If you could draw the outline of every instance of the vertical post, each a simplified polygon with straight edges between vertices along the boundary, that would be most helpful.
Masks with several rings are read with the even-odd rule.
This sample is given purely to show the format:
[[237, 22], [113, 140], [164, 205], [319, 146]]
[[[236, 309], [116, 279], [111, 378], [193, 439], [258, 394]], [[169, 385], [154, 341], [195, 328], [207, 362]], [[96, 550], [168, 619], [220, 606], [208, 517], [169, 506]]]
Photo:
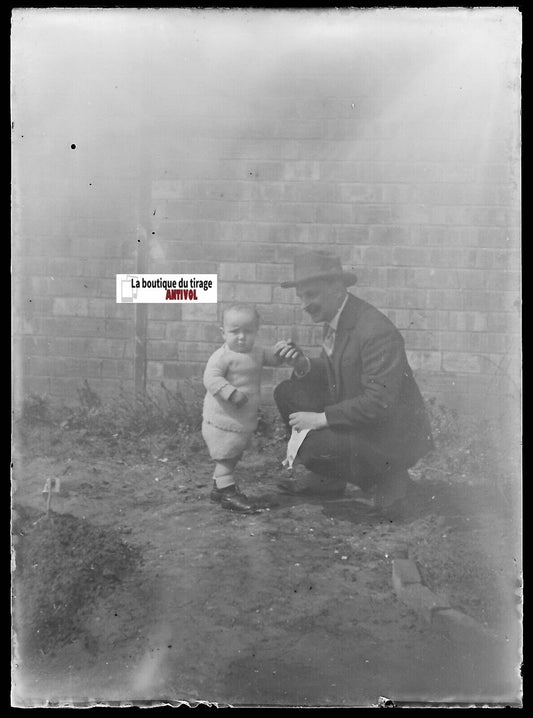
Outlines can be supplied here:
[[[135, 335], [134, 358], [134, 375], [135, 391], [144, 393], [146, 389], [147, 361], [147, 344], [148, 304], [135, 304]], [[146, 251], [144, 250], [137, 254], [136, 273], [141, 274], [146, 272]], [[140, 239], [141, 232], [138, 230], [138, 239]], [[141, 238], [140, 245], [145, 241]]]
[[[145, 158], [141, 158], [140, 167], [139, 192], [139, 221], [137, 227], [137, 238], [136, 264], [135, 273], [140, 274], [146, 273], [148, 265], [148, 235], [147, 226], [149, 229], [149, 201], [150, 195], [149, 168], [146, 167]], [[146, 389], [147, 365], [147, 342], [148, 304], [136, 303], [135, 308], [135, 332], [134, 355], [134, 383], [136, 392], [144, 393]], [[145, 141], [141, 141], [141, 152]], [[140, 132], [143, 133], [143, 127]]]
[[[150, 209], [152, 176], [151, 157], [149, 140], [150, 124], [150, 89], [151, 85], [150, 70], [151, 66], [148, 53], [145, 49], [138, 67], [140, 80], [139, 116], [138, 129], [139, 134], [138, 151], [138, 199], [136, 249], [136, 273], [140, 274], [148, 272], [149, 258], [149, 251], [148, 244], [151, 228], [151, 214]], [[148, 304], [135, 304], [134, 380], [136, 394], [146, 392], [147, 368], [147, 348]]]

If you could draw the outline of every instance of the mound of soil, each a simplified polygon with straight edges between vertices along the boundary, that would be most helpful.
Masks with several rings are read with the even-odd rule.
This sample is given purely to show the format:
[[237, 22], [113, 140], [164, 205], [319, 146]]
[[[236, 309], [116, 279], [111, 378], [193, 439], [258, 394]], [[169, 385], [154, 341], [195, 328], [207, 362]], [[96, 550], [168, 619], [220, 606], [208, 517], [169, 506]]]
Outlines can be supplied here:
[[18, 539], [15, 543], [15, 566], [14, 579], [17, 637], [20, 645], [31, 654], [37, 650], [46, 653], [79, 638], [88, 614], [97, 602], [109, 597], [121, 582], [140, 566], [140, 553], [138, 548], [127, 545], [116, 531], [110, 528], [96, 527], [86, 520], [71, 515], [51, 512], [48, 516], [17, 504], [14, 511], [13, 533]]

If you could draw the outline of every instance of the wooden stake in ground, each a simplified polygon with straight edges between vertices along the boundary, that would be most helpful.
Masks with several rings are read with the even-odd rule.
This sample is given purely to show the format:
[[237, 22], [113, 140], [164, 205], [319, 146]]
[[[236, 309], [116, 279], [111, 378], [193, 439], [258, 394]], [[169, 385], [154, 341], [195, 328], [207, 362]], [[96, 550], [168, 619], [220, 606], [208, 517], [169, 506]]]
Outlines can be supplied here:
[[47, 502], [46, 515], [48, 518], [50, 511], [51, 506], [52, 490], [52, 482], [49, 477], [46, 481], [42, 491], [43, 494], [47, 493]]

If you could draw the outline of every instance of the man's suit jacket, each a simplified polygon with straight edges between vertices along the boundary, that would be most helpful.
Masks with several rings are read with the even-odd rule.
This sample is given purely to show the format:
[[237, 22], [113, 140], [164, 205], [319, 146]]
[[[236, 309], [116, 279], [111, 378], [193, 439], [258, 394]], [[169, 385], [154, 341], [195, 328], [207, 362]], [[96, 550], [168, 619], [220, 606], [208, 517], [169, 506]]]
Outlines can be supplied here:
[[353, 437], [354, 452], [378, 472], [409, 468], [433, 448], [431, 431], [423, 400], [406, 356], [403, 338], [392, 322], [380, 310], [349, 293], [347, 302], [339, 318], [333, 352], [330, 359], [323, 350], [319, 358], [311, 359], [311, 377], [328, 388], [329, 398], [326, 402], [325, 411], [330, 429], [350, 432]]

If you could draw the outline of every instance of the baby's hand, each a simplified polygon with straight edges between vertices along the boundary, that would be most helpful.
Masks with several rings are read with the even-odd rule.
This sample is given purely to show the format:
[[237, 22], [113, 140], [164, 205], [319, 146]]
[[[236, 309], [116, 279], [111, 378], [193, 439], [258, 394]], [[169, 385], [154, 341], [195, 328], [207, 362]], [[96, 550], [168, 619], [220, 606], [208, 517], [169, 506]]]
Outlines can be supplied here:
[[302, 350], [291, 341], [281, 340], [274, 347], [274, 353], [289, 364], [294, 364], [303, 354]]
[[234, 405], [238, 407], [242, 406], [247, 403], [248, 399], [247, 395], [237, 389], [229, 396], [229, 401]]

